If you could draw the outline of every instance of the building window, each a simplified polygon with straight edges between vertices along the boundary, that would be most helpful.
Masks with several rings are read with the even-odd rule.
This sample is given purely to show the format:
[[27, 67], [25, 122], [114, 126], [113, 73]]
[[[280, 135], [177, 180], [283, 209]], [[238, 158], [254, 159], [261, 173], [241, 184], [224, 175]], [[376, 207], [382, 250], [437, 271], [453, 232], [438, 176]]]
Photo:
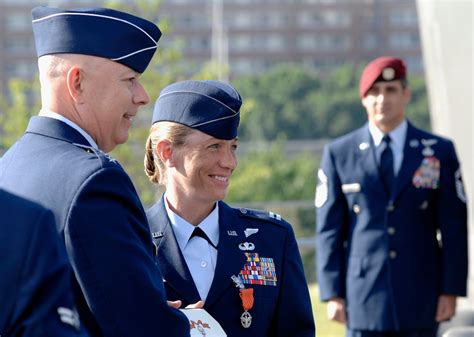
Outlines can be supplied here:
[[391, 48], [394, 49], [400, 49], [402, 50], [418, 48], [420, 47], [420, 40], [418, 34], [412, 33], [399, 33], [398, 31], [398, 33], [391, 35], [389, 39], [389, 43]]
[[392, 26], [401, 27], [417, 27], [418, 23], [417, 18], [417, 14], [415, 9], [408, 9], [404, 10], [395, 10], [391, 12], [390, 17], [390, 22]]

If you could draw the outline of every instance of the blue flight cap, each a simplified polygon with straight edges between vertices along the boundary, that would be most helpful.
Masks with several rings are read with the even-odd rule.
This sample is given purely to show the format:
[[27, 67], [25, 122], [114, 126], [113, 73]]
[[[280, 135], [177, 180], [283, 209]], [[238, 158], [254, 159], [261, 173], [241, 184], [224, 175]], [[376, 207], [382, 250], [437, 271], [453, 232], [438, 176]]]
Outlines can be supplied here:
[[122, 64], [142, 74], [147, 67], [157, 48], [157, 43], [161, 35], [161, 31], [154, 23], [127, 13], [105, 8], [88, 8], [68, 11], [57, 8], [40, 6], [32, 9], [33, 25], [37, 53], [38, 57], [50, 54], [66, 53], [71, 54], [81, 54], [102, 57]]
[[237, 137], [237, 131], [240, 119], [240, 115], [239, 111], [242, 103], [241, 95], [230, 85], [222, 82], [209, 80], [203, 81], [188, 80], [171, 84], [162, 90], [159, 97], [156, 102], [152, 120], [152, 124], [161, 121], [167, 121], [176, 122], [198, 130], [219, 139], [230, 140]]

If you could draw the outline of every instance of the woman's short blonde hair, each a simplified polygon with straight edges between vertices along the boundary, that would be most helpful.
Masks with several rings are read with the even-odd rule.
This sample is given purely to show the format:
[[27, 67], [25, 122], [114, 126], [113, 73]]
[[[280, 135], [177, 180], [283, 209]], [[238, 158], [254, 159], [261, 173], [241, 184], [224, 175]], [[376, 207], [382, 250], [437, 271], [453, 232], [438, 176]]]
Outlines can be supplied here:
[[193, 130], [192, 128], [178, 123], [172, 122], [163, 121], [153, 124], [150, 130], [150, 134], [146, 142], [145, 155], [144, 162], [145, 172], [151, 182], [166, 185], [166, 167], [157, 153], [157, 145], [160, 140], [168, 140], [172, 146], [176, 148], [184, 145], [186, 138]]

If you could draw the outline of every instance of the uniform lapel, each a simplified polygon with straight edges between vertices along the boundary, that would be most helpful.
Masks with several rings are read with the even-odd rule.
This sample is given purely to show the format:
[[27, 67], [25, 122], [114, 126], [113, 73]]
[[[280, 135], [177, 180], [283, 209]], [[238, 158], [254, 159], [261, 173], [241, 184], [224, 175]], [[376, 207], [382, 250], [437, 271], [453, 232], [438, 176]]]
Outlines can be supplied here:
[[213, 281], [209, 293], [205, 302], [205, 308], [211, 306], [227, 288], [235, 286], [231, 279], [232, 274], [237, 276], [245, 264], [246, 258], [243, 252], [238, 249], [238, 244], [245, 241], [243, 228], [238, 217], [232, 209], [224, 203], [220, 201], [219, 206], [219, 239], [217, 261]]
[[363, 168], [363, 173], [367, 179], [368, 183], [367, 187], [372, 189], [382, 194], [388, 193], [385, 190], [384, 185], [381, 179], [379, 168], [376, 158], [375, 150], [375, 146], [369, 131], [368, 124], [366, 124], [359, 132], [355, 143], [357, 147], [356, 151], [358, 152], [359, 156], [359, 160], [357, 168]]
[[420, 150], [421, 146], [421, 138], [416, 129], [408, 122], [407, 133], [404, 148], [404, 152], [402, 164], [398, 173], [396, 179], [394, 194], [394, 199], [411, 183], [413, 175], [415, 171], [419, 166], [423, 158]]
[[161, 197], [160, 201], [151, 208], [147, 213], [151, 231], [155, 235], [162, 236], [154, 241], [157, 245], [160, 268], [164, 278], [165, 282], [179, 294], [182, 296], [183, 300], [189, 303], [196, 303], [200, 298], [199, 294], [181, 251], [175, 236], [164, 205], [164, 197]]

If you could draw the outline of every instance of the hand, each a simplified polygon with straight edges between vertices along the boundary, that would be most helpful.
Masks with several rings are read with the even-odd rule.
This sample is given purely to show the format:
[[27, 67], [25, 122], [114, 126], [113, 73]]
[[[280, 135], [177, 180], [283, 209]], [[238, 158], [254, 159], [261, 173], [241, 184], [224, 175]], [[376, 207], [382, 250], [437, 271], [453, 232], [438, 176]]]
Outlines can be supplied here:
[[205, 302], [201, 300], [193, 304], [190, 304], [184, 308], [188, 309], [198, 309], [203, 308]]
[[175, 308], [175, 309], [179, 309], [181, 307], [182, 303], [182, 301], [178, 300], [174, 301], [170, 301], [168, 300], [167, 302], [169, 306]]
[[336, 321], [340, 323], [345, 324], [347, 323], [347, 319], [346, 312], [345, 303], [344, 299], [335, 297], [329, 300], [327, 306], [327, 311], [328, 319], [331, 320]]
[[456, 296], [450, 295], [440, 295], [438, 302], [436, 316], [435, 321], [440, 322], [448, 320], [454, 316], [456, 311], [456, 300], [457, 300]]

